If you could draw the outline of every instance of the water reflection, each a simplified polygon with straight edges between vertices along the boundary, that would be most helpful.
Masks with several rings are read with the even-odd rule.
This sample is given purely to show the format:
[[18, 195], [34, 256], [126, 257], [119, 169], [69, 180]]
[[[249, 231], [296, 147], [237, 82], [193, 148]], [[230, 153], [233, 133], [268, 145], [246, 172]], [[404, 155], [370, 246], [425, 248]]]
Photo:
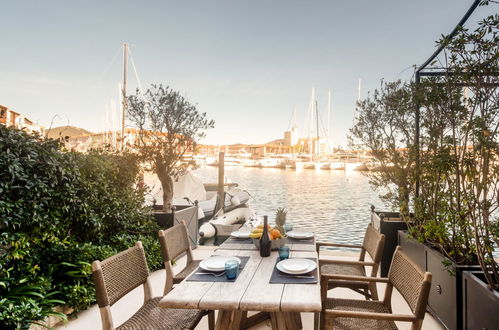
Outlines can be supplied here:
[[[332, 241], [339, 243], [349, 243], [360, 244], [364, 235], [365, 229], [370, 220], [370, 205], [374, 204], [378, 209], [386, 209], [378, 197], [378, 193], [372, 190], [368, 183], [368, 179], [359, 172], [300, 170], [302, 171], [260, 168], [226, 167], [225, 175], [248, 191], [253, 197], [250, 201], [251, 207], [260, 215], [268, 215], [273, 222], [276, 207], [284, 207], [288, 209], [288, 221], [292, 223], [295, 229], [314, 231], [319, 240]], [[195, 175], [201, 178], [203, 182], [217, 182], [218, 168], [206, 166], [194, 171]]]

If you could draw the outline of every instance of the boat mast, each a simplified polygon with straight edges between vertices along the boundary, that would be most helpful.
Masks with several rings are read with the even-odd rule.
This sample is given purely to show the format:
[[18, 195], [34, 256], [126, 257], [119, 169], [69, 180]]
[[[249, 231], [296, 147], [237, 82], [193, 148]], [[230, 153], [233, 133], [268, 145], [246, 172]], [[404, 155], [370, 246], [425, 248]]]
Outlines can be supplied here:
[[311, 135], [313, 129], [314, 109], [315, 93], [315, 89], [313, 86], [312, 91], [312, 93], [310, 102], [309, 107], [310, 115], [310, 119], [308, 125], [309, 145], [310, 161], [313, 161], [313, 150], [312, 143], [313, 139], [312, 134]]
[[357, 101], [360, 101], [361, 97], [361, 78], [359, 78], [358, 83], [358, 94]]
[[123, 74], [122, 97], [122, 110], [121, 137], [121, 150], [123, 150], [125, 146], [125, 117], [127, 105], [126, 96], [127, 82], [127, 78], [128, 56], [128, 43], [124, 42], [126, 43], [123, 43]]
[[329, 141], [330, 135], [330, 121], [331, 103], [331, 91], [329, 88], [328, 93], [328, 98], [327, 115], [327, 138]]
[[319, 155], [319, 144], [320, 146], [319, 139], [320, 138], [319, 131], [319, 122], [318, 105], [317, 100], [315, 100], [314, 106], [315, 104], [316, 122], [316, 137], [317, 141], [315, 153], [318, 155]]

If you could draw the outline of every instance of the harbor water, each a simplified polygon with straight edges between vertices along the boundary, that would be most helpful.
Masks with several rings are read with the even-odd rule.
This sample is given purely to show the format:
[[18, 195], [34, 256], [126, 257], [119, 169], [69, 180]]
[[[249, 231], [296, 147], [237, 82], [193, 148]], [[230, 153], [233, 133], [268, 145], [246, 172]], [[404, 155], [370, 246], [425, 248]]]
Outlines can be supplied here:
[[[360, 172], [354, 171], [332, 170], [287, 170], [268, 168], [253, 168], [238, 166], [226, 166], [224, 175], [233, 182], [238, 183], [241, 188], [247, 190], [252, 196], [249, 205], [259, 216], [268, 215], [270, 222], [274, 222], [276, 207], [283, 207], [288, 210], [287, 223], [293, 224], [294, 230], [311, 231], [316, 233], [318, 240], [340, 243], [348, 243], [361, 244], [367, 226], [370, 221], [370, 206], [374, 205], [378, 209], [387, 210], [386, 206], [378, 197], [379, 193], [373, 190], [368, 182], [368, 178]], [[217, 182], [218, 174], [218, 167], [204, 166], [192, 172], [204, 182]]]

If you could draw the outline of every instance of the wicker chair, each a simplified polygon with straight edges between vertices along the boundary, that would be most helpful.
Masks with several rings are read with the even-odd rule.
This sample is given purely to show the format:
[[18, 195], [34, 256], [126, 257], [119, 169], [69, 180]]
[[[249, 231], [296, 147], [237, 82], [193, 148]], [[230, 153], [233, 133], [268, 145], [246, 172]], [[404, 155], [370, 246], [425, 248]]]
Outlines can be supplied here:
[[[320, 281], [327, 281], [331, 279], [353, 280], [383, 282], [387, 284], [384, 299], [380, 301], [374, 301], [328, 298], [323, 295], [323, 309], [321, 315], [321, 329], [378, 329], [397, 329], [395, 321], [412, 322], [411, 330], [420, 330], [423, 322], [431, 284], [432, 274], [428, 272], [423, 272], [398, 246], [393, 256], [388, 278], [364, 277], [340, 275], [323, 276]], [[391, 299], [393, 287], [397, 289], [410, 307], [412, 314], [392, 314]]]
[[[158, 235], [162, 254], [166, 272], [166, 279], [164, 291], [165, 295], [172, 289], [173, 285], [181, 282], [198, 267], [201, 260], [194, 260], [188, 237], [187, 227], [184, 221], [181, 223], [176, 225], [166, 230], [159, 230]], [[172, 261], [186, 252], [187, 259], [186, 266], [179, 272], [175, 275], [173, 274]]]
[[209, 315], [210, 330], [214, 328], [214, 314], [206, 311], [183, 309], [168, 309], [157, 307], [161, 297], [152, 297], [147, 264], [143, 247], [141, 242], [137, 242], [134, 246], [103, 261], [94, 261], [92, 265], [93, 277], [96, 290], [96, 294], [101, 316], [103, 330], [115, 329], [112, 319], [111, 306], [128, 293], [143, 284], [144, 292], [144, 305], [130, 318], [116, 329], [194, 329], [204, 315]]
[[[325, 246], [349, 248], [356, 248], [360, 249], [359, 261], [341, 260], [320, 260], [320, 275], [334, 275], [332, 274], [359, 276], [366, 276], [366, 266], [371, 266], [371, 277], [377, 276], [379, 266], [385, 242], [385, 236], [381, 234], [369, 223], [365, 235], [362, 245], [353, 245], [329, 243], [316, 243], [318, 254], [321, 246]], [[364, 295], [368, 299], [378, 300], [378, 294], [375, 282], [332, 279], [325, 286], [321, 286], [321, 290], [325, 292], [336, 287], [346, 287]], [[372, 262], [365, 261], [365, 256], [366, 252], [371, 256]]]

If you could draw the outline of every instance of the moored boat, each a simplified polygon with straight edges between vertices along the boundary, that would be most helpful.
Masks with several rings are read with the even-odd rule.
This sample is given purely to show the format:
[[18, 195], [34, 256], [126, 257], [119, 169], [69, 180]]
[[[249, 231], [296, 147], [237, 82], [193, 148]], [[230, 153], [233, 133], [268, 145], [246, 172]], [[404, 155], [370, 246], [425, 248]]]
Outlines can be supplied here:
[[229, 236], [232, 232], [237, 230], [245, 224], [250, 225], [258, 221], [253, 211], [248, 207], [241, 207], [225, 213], [221, 213], [210, 220], [201, 225], [199, 229], [199, 236], [204, 239], [211, 238], [217, 236]]

